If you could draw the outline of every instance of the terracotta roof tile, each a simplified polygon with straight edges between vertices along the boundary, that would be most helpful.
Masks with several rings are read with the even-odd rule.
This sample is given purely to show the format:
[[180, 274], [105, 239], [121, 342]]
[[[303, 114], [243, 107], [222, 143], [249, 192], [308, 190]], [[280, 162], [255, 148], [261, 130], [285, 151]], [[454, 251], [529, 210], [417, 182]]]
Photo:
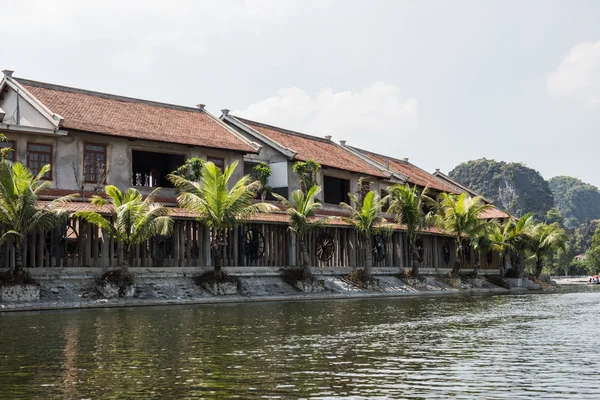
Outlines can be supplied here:
[[[107, 215], [112, 212], [112, 205], [97, 206], [87, 202], [70, 202], [63, 205], [63, 209], [70, 212], [87, 211], [93, 211]], [[248, 217], [245, 221], [252, 222], [259, 222], [285, 224], [289, 223], [288, 216], [284, 211], [279, 212], [267, 213], [258, 213]], [[185, 209], [173, 207], [168, 207], [172, 216], [182, 218], [195, 218], [199, 215]], [[342, 218], [334, 216], [317, 216], [323, 218], [327, 218], [326, 226], [350, 226]], [[432, 227], [422, 231], [433, 234], [444, 234], [439, 229]], [[405, 225], [399, 224], [393, 224], [395, 230], [406, 230]], [[43, 206], [48, 202], [40, 201], [40, 205]]]
[[503, 219], [510, 218], [509, 214], [495, 207], [493, 207], [481, 213], [479, 217], [482, 219]]
[[389, 168], [393, 171], [408, 176], [408, 182], [411, 184], [436, 190], [443, 192], [458, 193], [454, 188], [448, 185], [431, 174], [408, 162], [389, 157], [364, 150], [356, 148], [354, 149], [375, 161], [386, 166], [389, 164]]
[[16, 80], [28, 91], [53, 112], [64, 117], [63, 128], [99, 133], [116, 136], [190, 145], [246, 152], [256, 152], [251, 146], [233, 134], [217, 120], [201, 110], [189, 107], [177, 106], [117, 96], [54, 85], [17, 78]]
[[284, 147], [296, 152], [296, 159], [303, 161], [312, 159], [325, 167], [330, 167], [376, 177], [386, 177], [390, 176], [356, 156], [353, 155], [335, 143], [329, 140], [256, 122], [237, 117], [233, 117], [235, 118]]

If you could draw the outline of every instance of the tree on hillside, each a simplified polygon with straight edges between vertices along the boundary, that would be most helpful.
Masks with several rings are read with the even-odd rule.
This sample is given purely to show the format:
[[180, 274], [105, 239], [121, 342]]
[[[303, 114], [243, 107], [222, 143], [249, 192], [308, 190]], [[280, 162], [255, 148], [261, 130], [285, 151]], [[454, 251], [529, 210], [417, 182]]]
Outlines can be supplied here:
[[507, 211], [511, 214], [519, 216], [532, 211], [538, 220], [543, 220], [547, 211], [554, 206], [554, 198], [549, 186], [539, 172], [519, 163], [508, 163], [489, 160], [484, 158], [463, 163], [457, 166], [449, 173], [450, 177], [467, 186], [494, 202], [498, 207]]
[[593, 274], [600, 272], [600, 224], [594, 234], [591, 243], [590, 248], [586, 251], [585, 256], [585, 263], [589, 272]]
[[583, 182], [579, 179], [567, 176], [557, 176], [548, 180], [549, 186], [553, 194], [556, 207], [560, 209], [565, 219], [565, 227], [574, 228], [586, 221], [600, 218], [600, 192], [596, 186]]

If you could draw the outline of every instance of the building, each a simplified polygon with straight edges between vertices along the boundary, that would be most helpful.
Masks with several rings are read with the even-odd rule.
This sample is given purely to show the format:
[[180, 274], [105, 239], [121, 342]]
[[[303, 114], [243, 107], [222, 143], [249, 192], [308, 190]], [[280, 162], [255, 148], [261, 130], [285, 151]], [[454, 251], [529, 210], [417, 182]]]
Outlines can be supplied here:
[[[428, 173], [405, 159], [393, 158], [350, 146], [344, 141], [334, 142], [330, 136], [319, 137], [234, 116], [225, 109], [219, 119], [212, 115], [201, 105], [188, 107], [126, 97], [57, 85], [14, 77], [12, 71], [6, 70], [0, 84], [0, 133], [5, 134], [9, 141], [0, 145], [12, 147], [11, 158], [25, 164], [36, 174], [45, 163], [53, 167], [45, 178], [51, 182], [51, 188], [42, 195], [46, 199], [79, 192], [84, 200], [102, 191], [107, 183], [123, 189], [134, 186], [146, 195], [159, 186], [161, 190], [158, 200], [172, 207], [176, 230], [172, 238], [153, 241], [136, 247], [134, 266], [210, 266], [210, 234], [190, 213], [176, 207], [176, 193], [166, 176], [190, 158], [199, 157], [222, 167], [238, 161], [233, 180], [252, 172], [257, 162], [267, 162], [273, 170], [269, 183], [276, 193], [286, 196], [300, 187], [299, 179], [293, 172], [293, 165], [298, 161], [314, 160], [323, 166], [316, 179], [323, 189], [320, 195], [322, 215], [341, 215], [340, 202], [349, 202], [348, 192], [357, 192], [361, 178], [369, 181], [372, 189], [385, 196], [388, 186], [400, 183], [426, 188], [432, 198], [443, 192], [460, 193], [469, 190], [443, 177]], [[26, 266], [84, 266], [108, 268], [115, 266], [116, 242], [101, 231], [82, 221], [73, 220], [53, 232], [37, 233], [28, 238], [25, 253]], [[226, 266], [297, 266], [297, 239], [287, 228], [287, 215], [283, 212], [253, 216], [227, 238]], [[308, 239], [312, 266], [357, 267], [363, 262], [367, 249], [362, 248], [353, 230], [338, 218]], [[424, 233], [420, 243], [424, 268], [448, 268], [454, 262], [453, 240], [439, 231], [431, 229]], [[376, 239], [378, 267], [406, 267], [406, 237], [400, 225], [390, 237]], [[0, 261], [6, 266], [14, 262], [14, 251], [6, 243], [0, 250]], [[92, 208], [102, 213], [107, 211], [82, 201], [68, 205], [73, 211]], [[491, 269], [498, 264], [498, 258], [489, 256], [484, 267]], [[499, 218], [506, 214], [499, 211], [485, 218]], [[258, 245], [259, 251], [247, 252], [249, 244]], [[475, 262], [473, 257], [468, 260], [472, 268]]]
[[[2, 145], [13, 147], [12, 159], [25, 163], [35, 174], [45, 163], [53, 167], [45, 178], [52, 182], [52, 190], [48, 191], [48, 196], [84, 191], [85, 195], [93, 194], [104, 182], [121, 188], [138, 187], [144, 194], [156, 187], [166, 188], [161, 193], [162, 200], [172, 203], [175, 199], [175, 192], [166, 176], [191, 157], [199, 157], [221, 166], [237, 161], [243, 163], [244, 155], [260, 152], [260, 147], [235, 131], [205, 110], [203, 105], [188, 107], [143, 100], [50, 84], [12, 77], [12, 71], [5, 71], [0, 86], [0, 129], [10, 141]], [[235, 173], [239, 179], [244, 171], [240, 169]]]

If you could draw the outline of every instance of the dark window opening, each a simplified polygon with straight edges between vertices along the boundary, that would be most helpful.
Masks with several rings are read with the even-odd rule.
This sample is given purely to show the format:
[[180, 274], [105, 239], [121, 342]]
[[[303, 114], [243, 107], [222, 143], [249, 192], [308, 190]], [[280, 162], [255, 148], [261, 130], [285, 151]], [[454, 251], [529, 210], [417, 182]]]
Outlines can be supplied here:
[[289, 192], [288, 187], [281, 187], [279, 188], [272, 188], [271, 193], [268, 194], [266, 199], [269, 200], [273, 201], [277, 201], [279, 200], [272, 195], [274, 193], [279, 195], [287, 199], [289, 195]]
[[170, 154], [142, 151], [132, 150], [132, 186], [160, 187], [172, 188], [173, 186], [166, 176], [185, 163], [185, 159], [184, 155], [178, 154]]
[[[44, 165], [49, 164], [52, 168], [52, 146], [45, 144], [38, 144], [28, 143], [27, 148], [27, 164], [33, 175], [37, 175], [41, 170]], [[43, 179], [52, 180], [52, 172], [51, 170], [44, 174]]]
[[106, 170], [106, 146], [97, 144], [84, 144], [84, 166], [85, 182], [92, 183], [105, 183], [107, 171]]
[[350, 188], [350, 184], [349, 180], [332, 177], [328, 176], [324, 176], [323, 180], [324, 192], [324, 202], [330, 204], [338, 204], [342, 202], [349, 203], [349, 199], [348, 195]]
[[207, 162], [211, 162], [222, 171], [224, 171], [225, 167], [225, 160], [222, 158], [211, 157], [207, 157]]
[[7, 154], [6, 158], [10, 161], [14, 162], [16, 158], [16, 142], [14, 141], [7, 141], [5, 142], [0, 142], [0, 149], [7, 148], [13, 149], [11, 150], [13, 151], [8, 151]]
[[[386, 212], [389, 210], [389, 206], [390, 200], [388, 199], [389, 200], [382, 204], [382, 212]], [[387, 190], [383, 189], [381, 189], [381, 199], [382, 199], [387, 196], [388, 196], [389, 192]]]

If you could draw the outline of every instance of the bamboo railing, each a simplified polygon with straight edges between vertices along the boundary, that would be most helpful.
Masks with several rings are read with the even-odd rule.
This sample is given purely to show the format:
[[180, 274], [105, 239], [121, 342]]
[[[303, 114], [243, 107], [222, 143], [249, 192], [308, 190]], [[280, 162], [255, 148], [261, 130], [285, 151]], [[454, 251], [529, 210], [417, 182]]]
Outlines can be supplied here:
[[[40, 232], [28, 235], [23, 245], [24, 267], [41, 268], [68, 267], [72, 268], [91, 267], [109, 269], [118, 267], [119, 243], [100, 229], [82, 220], [72, 218], [65, 224], [49, 232]], [[224, 266], [272, 267], [300, 266], [300, 246], [298, 237], [283, 223], [251, 222], [229, 231], [223, 245]], [[133, 247], [132, 267], [203, 267], [211, 265], [210, 231], [194, 219], [186, 218], [174, 218], [173, 235], [168, 238], [158, 237]], [[306, 243], [311, 267], [362, 267], [365, 263], [367, 249], [359, 239], [357, 233], [349, 226], [329, 226], [308, 235]], [[452, 238], [438, 234], [423, 233], [417, 241], [422, 253], [422, 268], [452, 268], [455, 257], [455, 246]], [[378, 256], [373, 257], [374, 267], [395, 268], [409, 268], [406, 233], [398, 230], [382, 238]], [[8, 241], [0, 246], [0, 268], [14, 267], [15, 257], [15, 246]], [[498, 254], [481, 254], [481, 269], [497, 269], [499, 264]], [[319, 241], [324, 234], [332, 243], [325, 257], [318, 255]], [[469, 264], [462, 267], [468, 269], [475, 267], [475, 257], [472, 253]]]

